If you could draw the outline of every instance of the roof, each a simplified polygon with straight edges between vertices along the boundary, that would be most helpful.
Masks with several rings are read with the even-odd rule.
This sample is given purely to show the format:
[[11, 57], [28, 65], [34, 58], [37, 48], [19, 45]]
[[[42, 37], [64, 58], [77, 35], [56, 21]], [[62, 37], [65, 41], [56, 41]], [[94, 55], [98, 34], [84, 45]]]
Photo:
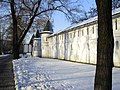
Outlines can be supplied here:
[[52, 25], [50, 21], [51, 20], [48, 20], [43, 30], [44, 31], [48, 31], [53, 32]]
[[[54, 36], [55, 35], [63, 32], [68, 31], [79, 26], [80, 26], [93, 22], [98, 20], [98, 16], [94, 16], [96, 17], [93, 17], [78, 23], [70, 26], [63, 30], [62, 30], [50, 35], [50, 36]], [[118, 8], [114, 10], [113, 9], [112, 14], [113, 16], [120, 13], [120, 8]]]
[[26, 39], [24, 44], [30, 44], [32, 37], [33, 39], [34, 34], [30, 34], [29, 36], [30, 37]]
[[25, 44], [29, 44], [32, 43], [32, 39], [36, 37], [40, 38], [38, 37], [40, 37], [39, 34], [40, 30], [36, 30], [34, 33], [30, 34], [29, 35], [29, 39], [28, 37], [25, 41]]

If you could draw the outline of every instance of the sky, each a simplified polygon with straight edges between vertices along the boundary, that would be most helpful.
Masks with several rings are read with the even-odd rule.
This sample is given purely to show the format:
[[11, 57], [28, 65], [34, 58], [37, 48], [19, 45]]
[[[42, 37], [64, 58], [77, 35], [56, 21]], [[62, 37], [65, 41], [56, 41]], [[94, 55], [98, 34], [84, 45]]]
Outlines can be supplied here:
[[[63, 14], [59, 12], [55, 12], [53, 15], [53, 22], [54, 20], [53, 25], [54, 32], [57, 32], [63, 30], [71, 25], [69, 21], [68, 21], [64, 15], [65, 14]], [[83, 5], [84, 10], [88, 11], [91, 6], [95, 6], [95, 0], [81, 0], [81, 4]]]

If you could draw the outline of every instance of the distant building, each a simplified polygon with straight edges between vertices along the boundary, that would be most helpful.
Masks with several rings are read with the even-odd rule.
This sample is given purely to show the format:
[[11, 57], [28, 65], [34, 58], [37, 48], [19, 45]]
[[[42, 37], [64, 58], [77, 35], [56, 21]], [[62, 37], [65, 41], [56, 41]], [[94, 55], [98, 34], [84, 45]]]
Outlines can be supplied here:
[[[87, 63], [96, 64], [97, 56], [97, 46], [98, 30], [97, 17], [92, 17], [94, 18], [91, 18], [82, 22], [72, 26], [62, 31], [53, 34], [53, 31], [49, 30], [40, 32], [40, 37], [38, 38], [34, 38], [33, 43], [33, 47], [34, 49], [32, 51], [33, 56], [47, 57], [51, 58], [55, 58], [68, 60], [73, 61]], [[114, 65], [116, 66], [120, 66], [120, 8], [119, 8], [113, 11], [113, 23], [114, 41], [115, 39], [114, 46], [115, 44], [114, 51]]]
[[27, 54], [31, 56], [32, 55], [33, 47], [33, 39], [35, 38], [34, 33], [27, 42], [28, 43], [24, 43], [24, 49], [23, 54]]

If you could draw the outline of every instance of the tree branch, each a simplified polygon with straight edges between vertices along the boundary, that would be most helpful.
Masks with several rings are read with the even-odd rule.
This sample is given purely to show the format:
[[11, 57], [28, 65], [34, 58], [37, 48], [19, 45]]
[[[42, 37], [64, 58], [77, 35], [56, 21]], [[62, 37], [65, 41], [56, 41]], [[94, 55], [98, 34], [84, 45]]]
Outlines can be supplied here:
[[21, 37], [20, 38], [18, 44], [19, 42], [19, 46], [25, 37], [27, 33], [31, 27], [34, 20], [36, 16], [36, 14], [40, 6], [42, 0], [38, 0], [38, 5], [35, 10], [33, 17], [31, 18], [28, 24], [28, 28], [27, 26], [26, 31], [25, 29]]

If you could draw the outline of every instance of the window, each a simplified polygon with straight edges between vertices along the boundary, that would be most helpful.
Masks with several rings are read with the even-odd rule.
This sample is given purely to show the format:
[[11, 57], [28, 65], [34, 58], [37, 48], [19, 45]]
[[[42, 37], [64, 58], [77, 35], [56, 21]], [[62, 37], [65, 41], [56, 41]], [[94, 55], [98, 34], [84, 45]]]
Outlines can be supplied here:
[[38, 46], [38, 42], [35, 42], [35, 46]]
[[71, 50], [73, 50], [72, 43], [71, 45]]
[[63, 41], [64, 36], [62, 33], [62, 39]]
[[67, 37], [69, 40], [69, 33], [67, 33]]
[[35, 42], [34, 51], [37, 51], [38, 49], [38, 44], [39, 43]]
[[72, 33], [70, 33], [70, 38], [72, 38]]
[[79, 36], [79, 29], [78, 31], [78, 38]]
[[115, 21], [115, 30], [117, 30], [117, 18]]
[[66, 33], [66, 39], [69, 39], [69, 35], [70, 34]]
[[84, 31], [82, 29], [82, 37], [84, 35]]
[[89, 28], [87, 26], [87, 35], [89, 35]]
[[94, 35], [94, 25], [92, 28], [92, 32]]
[[119, 49], [119, 41], [116, 41], [116, 49]]
[[75, 30], [74, 32], [74, 38], [75, 36]]

